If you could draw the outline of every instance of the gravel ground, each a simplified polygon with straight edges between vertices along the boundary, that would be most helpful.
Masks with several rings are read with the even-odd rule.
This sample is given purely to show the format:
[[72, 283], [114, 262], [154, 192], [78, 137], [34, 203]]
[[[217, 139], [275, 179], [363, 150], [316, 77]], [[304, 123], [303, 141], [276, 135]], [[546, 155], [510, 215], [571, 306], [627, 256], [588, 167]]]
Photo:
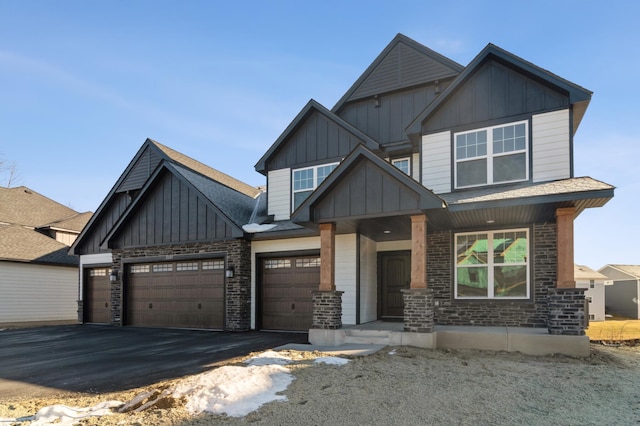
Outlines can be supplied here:
[[[631, 424], [640, 422], [640, 347], [610, 347], [592, 344], [592, 356], [583, 360], [560, 356], [534, 357], [515, 353], [457, 350], [428, 350], [406, 347], [389, 347], [371, 356], [353, 358], [344, 366], [314, 364], [311, 360], [320, 354], [290, 353], [301, 360], [289, 366], [295, 379], [286, 391], [287, 401], [270, 403], [240, 419], [208, 414], [189, 416], [180, 400], [164, 399], [144, 411], [119, 414], [84, 420], [81, 424], [114, 425], [164, 425], [267, 424], [325, 425], [329, 424], [378, 425], [452, 424], [457, 425], [549, 425]], [[98, 395], [65, 394], [39, 399], [0, 400], [0, 418], [34, 415], [40, 407], [58, 404], [80, 407], [88, 407], [107, 400], [129, 401], [142, 392], [161, 390], [174, 385], [175, 381], [119, 393]]]

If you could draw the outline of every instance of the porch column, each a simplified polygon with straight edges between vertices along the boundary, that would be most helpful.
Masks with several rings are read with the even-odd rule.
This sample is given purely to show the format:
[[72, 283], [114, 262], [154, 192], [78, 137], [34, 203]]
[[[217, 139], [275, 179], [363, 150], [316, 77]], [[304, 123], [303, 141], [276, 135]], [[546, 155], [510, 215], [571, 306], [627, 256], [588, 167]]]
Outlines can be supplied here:
[[336, 289], [335, 284], [335, 233], [336, 227], [335, 223], [322, 223], [319, 225], [320, 231], [320, 242], [321, 246], [320, 253], [321, 260], [320, 273], [320, 291], [333, 291]]
[[426, 251], [427, 237], [427, 218], [425, 214], [419, 215], [411, 216], [411, 236], [412, 240], [411, 253], [411, 276], [410, 289], [427, 289]]
[[571, 335], [584, 336], [588, 324], [585, 312], [586, 301], [584, 295], [585, 289], [576, 288], [574, 273], [574, 229], [575, 207], [556, 209], [557, 243], [557, 274], [556, 289], [549, 289], [548, 300], [548, 330], [550, 334], [559, 335]]
[[561, 208], [556, 209], [557, 237], [557, 277], [556, 288], [575, 288], [576, 286], [574, 275], [574, 229], [575, 207]]
[[[313, 308], [312, 329], [336, 330], [342, 328], [342, 291], [336, 291], [335, 278], [335, 237], [336, 227], [335, 223], [323, 223], [319, 225], [320, 231], [320, 257], [321, 261], [320, 270], [320, 283], [318, 291], [313, 291], [312, 296]], [[310, 331], [310, 340], [312, 340], [311, 335], [318, 337]]]

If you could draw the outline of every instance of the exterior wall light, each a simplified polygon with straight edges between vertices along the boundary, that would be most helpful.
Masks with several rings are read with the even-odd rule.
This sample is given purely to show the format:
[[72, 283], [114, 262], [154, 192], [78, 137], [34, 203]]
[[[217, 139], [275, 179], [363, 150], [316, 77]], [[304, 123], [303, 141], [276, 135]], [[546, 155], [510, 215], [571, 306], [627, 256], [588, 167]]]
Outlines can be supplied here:
[[225, 277], [228, 278], [233, 278], [234, 276], [234, 268], [233, 266], [229, 266], [225, 271]]
[[118, 280], [118, 270], [116, 269], [112, 269], [109, 276], [110, 282], [114, 282]]

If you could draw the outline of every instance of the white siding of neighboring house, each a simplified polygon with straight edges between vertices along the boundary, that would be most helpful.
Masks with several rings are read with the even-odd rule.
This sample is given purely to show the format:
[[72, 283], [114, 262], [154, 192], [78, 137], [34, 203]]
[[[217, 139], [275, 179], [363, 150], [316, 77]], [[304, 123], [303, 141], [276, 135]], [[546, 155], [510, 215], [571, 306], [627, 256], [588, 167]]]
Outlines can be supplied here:
[[569, 132], [570, 126], [568, 109], [535, 115], [532, 118], [532, 178], [533, 182], [538, 182], [569, 178], [571, 177], [570, 141], [570, 136]]
[[78, 267], [67, 267], [42, 265], [14, 262], [0, 262], [0, 323], [53, 322], [77, 322], [77, 307]]
[[267, 179], [268, 189], [267, 197], [268, 209], [268, 215], [274, 215], [274, 220], [287, 220], [290, 218], [291, 198], [291, 170], [287, 168], [285, 169], [270, 171], [269, 170]]
[[83, 294], [84, 284], [83, 282], [85, 274], [83, 269], [92, 267], [92, 265], [99, 266], [111, 265], [113, 261], [112, 260], [112, 253], [100, 253], [96, 254], [82, 255], [80, 257], [80, 268], [79, 281], [78, 300], [83, 300]]
[[439, 133], [426, 135], [422, 136], [422, 185], [436, 193], [449, 193], [451, 190], [451, 131], [447, 131]]
[[594, 280], [594, 288], [590, 288], [590, 280], [576, 280], [576, 288], [583, 288], [587, 289], [585, 292], [585, 298], [590, 298], [589, 309], [589, 316], [593, 315], [592, 321], [605, 321], [605, 297], [604, 280]]
[[361, 323], [373, 321], [377, 320], [377, 259], [376, 242], [366, 237], [360, 236], [360, 263], [361, 267], [360, 276], [360, 293], [361, 297], [360, 304], [360, 319]]

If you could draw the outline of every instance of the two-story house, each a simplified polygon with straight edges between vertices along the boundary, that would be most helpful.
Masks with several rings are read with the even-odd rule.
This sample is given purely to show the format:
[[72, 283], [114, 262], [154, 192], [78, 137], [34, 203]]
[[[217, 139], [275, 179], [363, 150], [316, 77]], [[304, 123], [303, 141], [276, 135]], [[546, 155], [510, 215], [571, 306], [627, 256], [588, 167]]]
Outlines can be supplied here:
[[[310, 331], [310, 342], [335, 345], [344, 341], [345, 328], [380, 320], [401, 321], [400, 342], [430, 347], [437, 346], [433, 326], [526, 327], [554, 335], [584, 336], [584, 290], [575, 288], [573, 255], [573, 222], [585, 209], [604, 205], [613, 195], [613, 187], [589, 177], [573, 176], [573, 140], [591, 97], [591, 92], [490, 44], [465, 67], [400, 34], [395, 37], [330, 111], [311, 99], [254, 167], [267, 178], [266, 194], [219, 174], [154, 142], [147, 140], [73, 248], [82, 258], [113, 268], [108, 323], [145, 325], [143, 318], [153, 316], [163, 325], [204, 309], [193, 292], [182, 302], [168, 302], [182, 293], [175, 289], [185, 281], [179, 273], [204, 274], [204, 262], [217, 262], [220, 273], [217, 309], [224, 314], [204, 328]], [[162, 302], [153, 301], [152, 293], [173, 295]], [[203, 233], [211, 221], [217, 224], [216, 232]], [[205, 292], [207, 279], [195, 287]]]

